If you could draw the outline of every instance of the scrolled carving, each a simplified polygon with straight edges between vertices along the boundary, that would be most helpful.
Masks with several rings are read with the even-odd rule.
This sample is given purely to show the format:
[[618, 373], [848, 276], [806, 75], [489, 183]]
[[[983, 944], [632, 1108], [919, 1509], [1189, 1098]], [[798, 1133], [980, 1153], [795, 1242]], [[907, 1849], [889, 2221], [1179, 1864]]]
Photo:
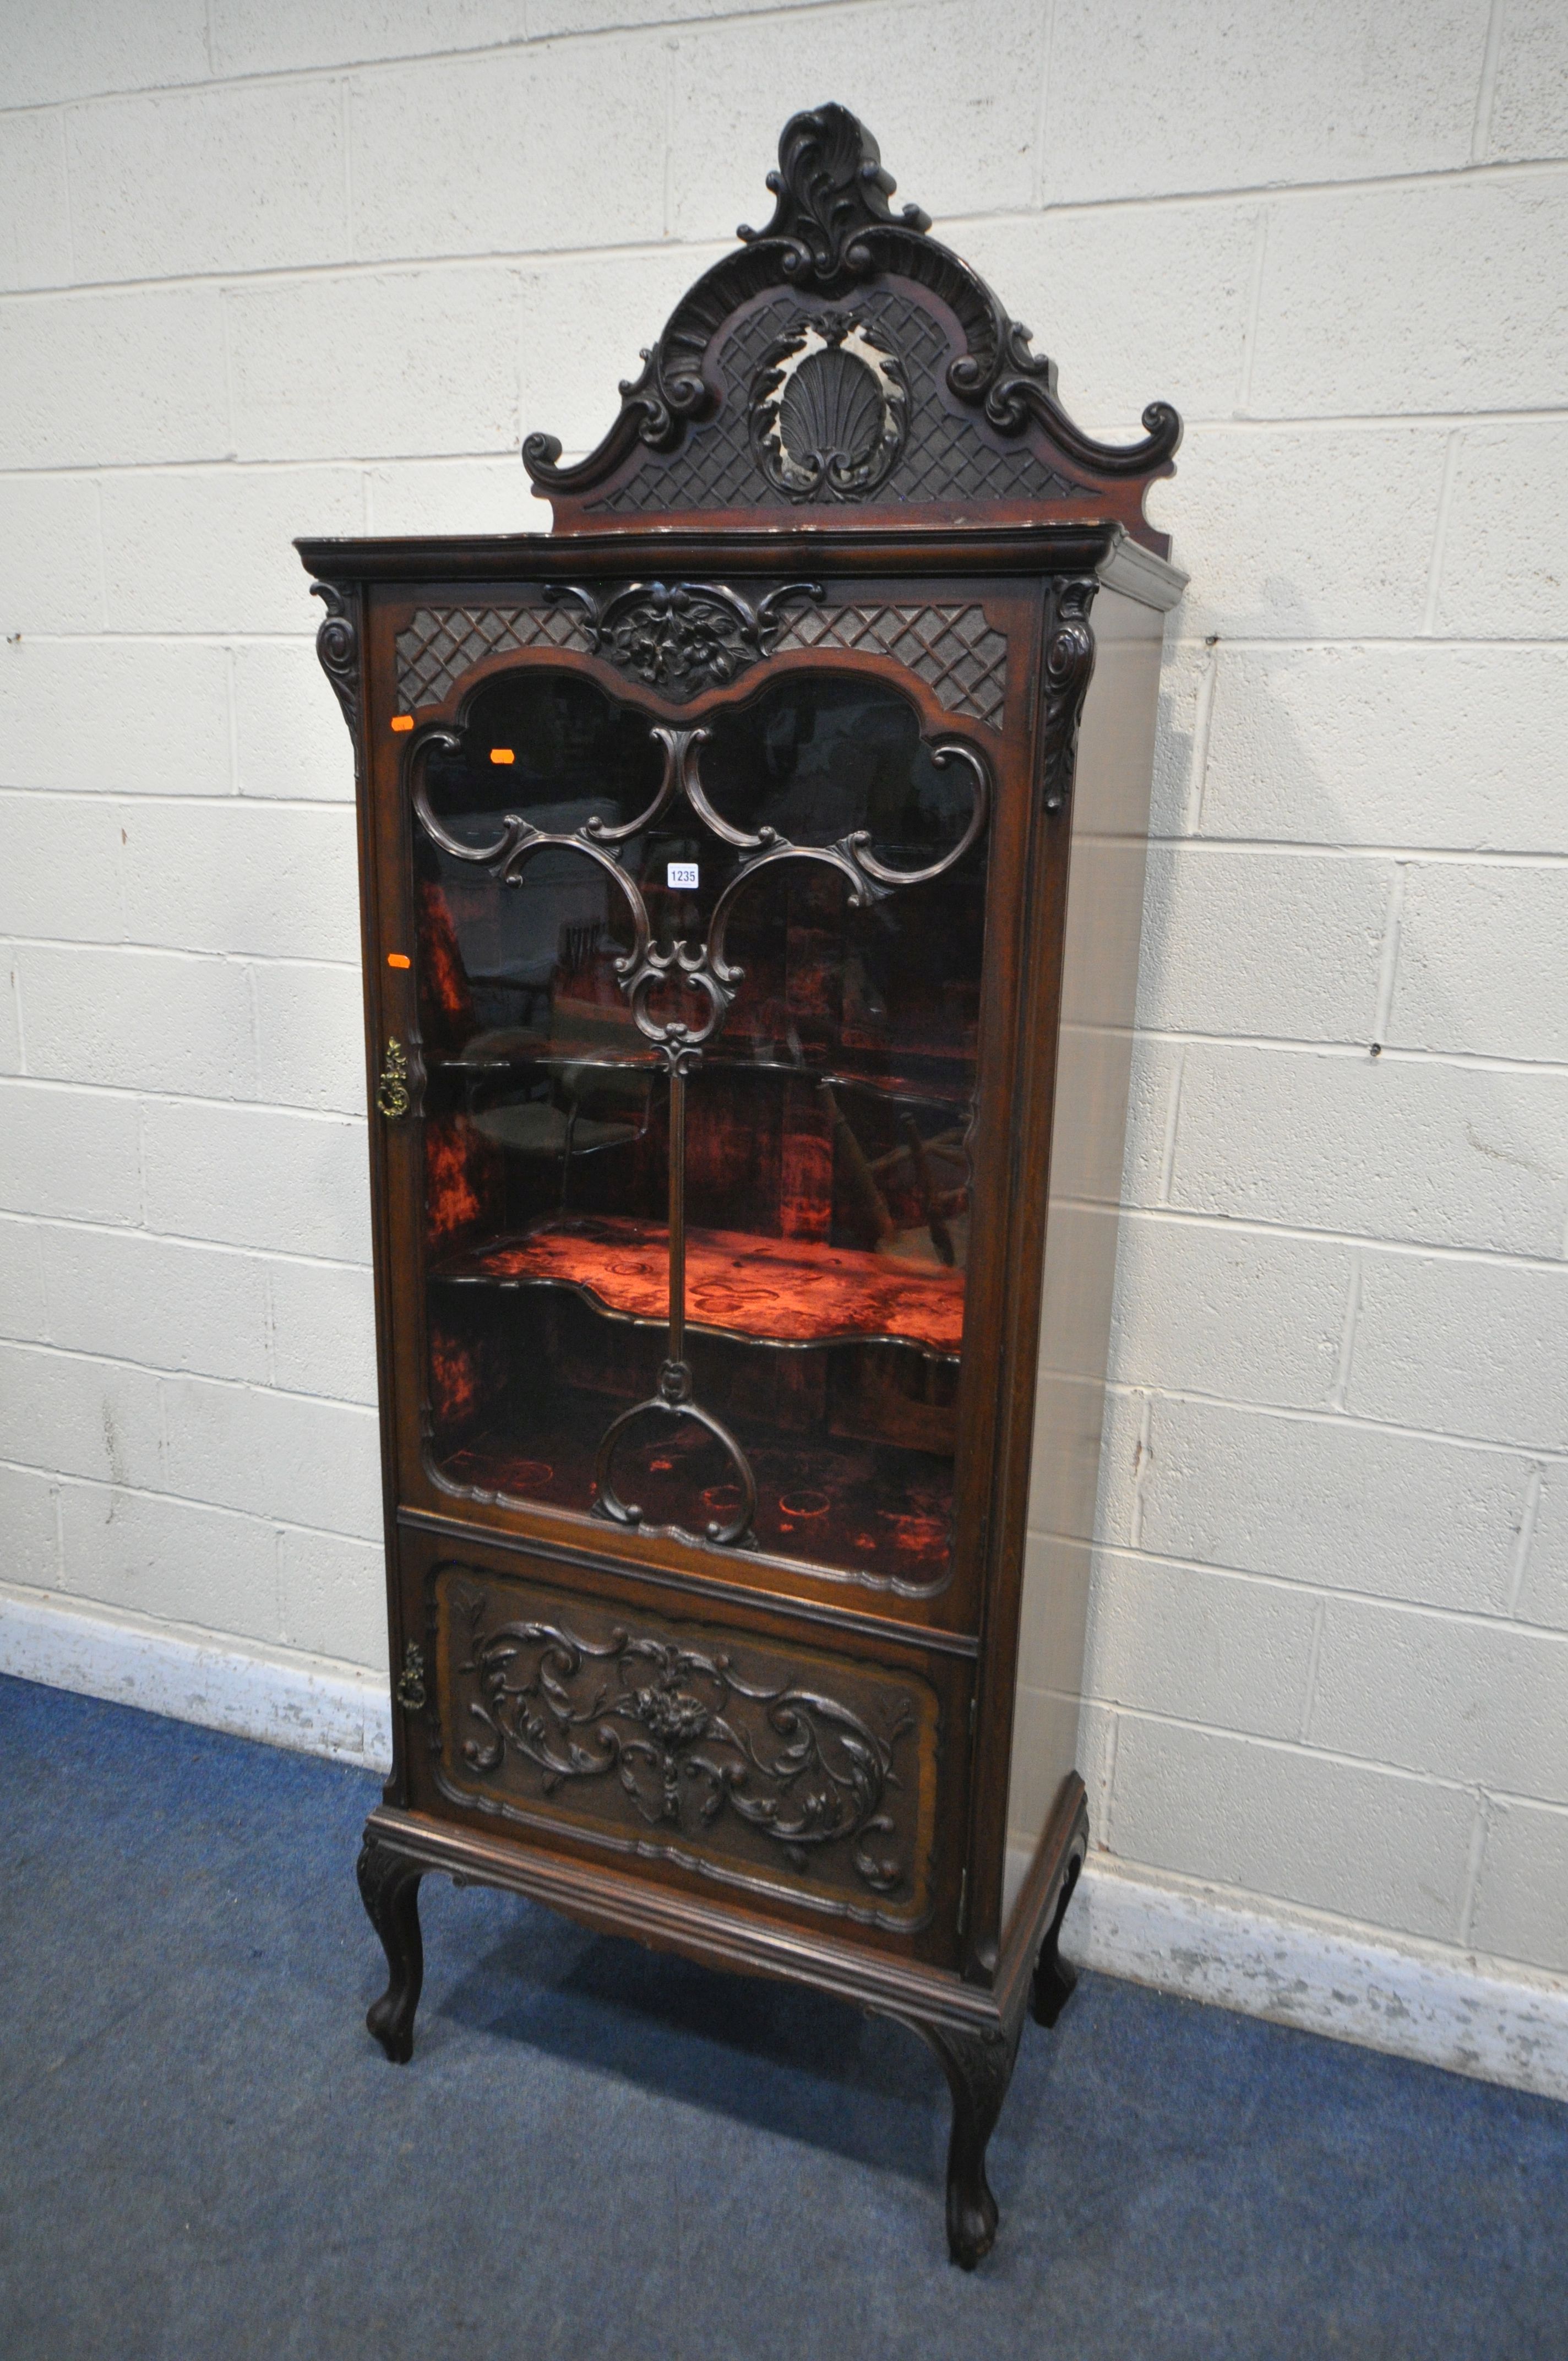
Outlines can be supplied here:
[[870, 832], [861, 829], [843, 840], [843, 847], [861, 875], [886, 889], [932, 882], [958, 864], [979, 838], [986, 826], [990, 803], [990, 776], [988, 767], [976, 749], [965, 740], [935, 741], [930, 749], [933, 764], [939, 769], [956, 762], [969, 770], [972, 794], [970, 816], [959, 840], [934, 862], [916, 871], [899, 871], [878, 861], [870, 851]]
[[729, 1428], [694, 1400], [691, 1367], [685, 1360], [666, 1360], [660, 1368], [656, 1395], [620, 1413], [602, 1435], [596, 1459], [595, 1480], [598, 1510], [611, 1521], [630, 1528], [641, 1524], [641, 1507], [622, 1499], [613, 1486], [612, 1464], [617, 1446], [631, 1424], [649, 1412], [663, 1412], [700, 1425], [724, 1450], [738, 1478], [741, 1499], [729, 1518], [709, 1520], [705, 1537], [716, 1546], [754, 1546], [752, 1529], [758, 1500], [756, 1478], [748, 1457]]
[[710, 340], [738, 305], [771, 285], [816, 283], [826, 291], [886, 265], [885, 255], [867, 241], [871, 232], [918, 241], [930, 227], [928, 215], [910, 204], [896, 217], [885, 202], [894, 186], [871, 133], [843, 106], [831, 104], [792, 116], [780, 139], [780, 168], [767, 176], [776, 199], [774, 219], [761, 232], [740, 227], [742, 248], [703, 275], [685, 297], [654, 346], [642, 348], [640, 376], [620, 383], [621, 412], [602, 445], [585, 460], [562, 468], [560, 438], [542, 433], [529, 434], [521, 451], [532, 481], [549, 491], [598, 483], [640, 444], [654, 451], [669, 451], [716, 407], [717, 392], [705, 368]]
[[[881, 489], [892, 507], [973, 500], [972, 476], [1000, 476], [978, 496], [988, 503], [1025, 501], [1034, 510], [1098, 493], [1107, 514], [1161, 552], [1167, 545], [1142, 517], [1142, 486], [1169, 470], [1182, 429], [1171, 405], [1153, 402], [1143, 412], [1144, 438], [1124, 446], [1102, 444], [1078, 427], [1059, 404], [1054, 363], [1031, 350], [1030, 335], [967, 263], [929, 235], [929, 218], [913, 205], [895, 215], [886, 200], [894, 186], [872, 136], [845, 107], [830, 104], [792, 117], [781, 137], [773, 217], [762, 230], [740, 228], [741, 247], [704, 272], [676, 306], [635, 381], [622, 384], [620, 415], [596, 451], [564, 467], [557, 438], [532, 434], [522, 447], [528, 472], [538, 488], [567, 500], [612, 486], [594, 508], [721, 508], [754, 504], [761, 484], [736, 476], [727, 411], [737, 397], [718, 368], [724, 338], [756, 313], [757, 299], [776, 289], [856, 301], [863, 326], [866, 302], [908, 302], [942, 345], [945, 395], [923, 393], [920, 418], [910, 423], [862, 354], [839, 349], [835, 386], [817, 369], [822, 400], [864, 411], [877, 390], [888, 408], [849, 473], [871, 467], [864, 485], [839, 481], [827, 465], [815, 487], [796, 478], [768, 438], [777, 420], [756, 420], [738, 439], [740, 456], [761, 458], [774, 491], [793, 500], [861, 499]], [[638, 499], [637, 446], [674, 456], [695, 430], [713, 441], [712, 480], [685, 469], [683, 498], [658, 463], [648, 471], [649, 500]], [[913, 454], [934, 439], [952, 442], [942, 467], [914, 467]], [[888, 454], [892, 429], [907, 425], [907, 459]], [[1020, 444], [1037, 467], [1001, 467]], [[815, 443], [806, 433], [799, 478], [809, 476]], [[785, 458], [795, 456], [789, 433], [780, 434]]]
[[577, 585], [547, 585], [543, 595], [549, 603], [576, 602], [591, 651], [679, 702], [732, 680], [740, 672], [771, 653], [791, 603], [821, 598], [822, 586], [803, 582], [780, 586], [753, 604], [724, 584], [632, 583], [602, 598]]
[[954, 359], [948, 371], [948, 386], [960, 400], [979, 406], [996, 432], [1009, 437], [1022, 434], [1032, 420], [1039, 421], [1064, 456], [1101, 477], [1131, 478], [1154, 474], [1172, 459], [1182, 437], [1182, 421], [1171, 404], [1153, 402], [1142, 412], [1145, 440], [1129, 445], [1106, 445], [1082, 433], [1061, 406], [1057, 395], [1058, 371], [1054, 361], [1031, 350], [1032, 331], [1007, 316], [988, 289], [982, 291], [992, 314], [989, 334], [970, 335], [970, 349]]
[[[962, 738], [932, 741], [932, 760], [940, 767], [957, 760], [970, 773], [971, 810], [961, 837], [936, 861], [916, 871], [895, 871], [872, 853], [870, 832], [857, 829], [830, 845], [797, 845], [767, 826], [753, 834], [735, 828], [714, 808], [699, 781], [698, 752], [710, 732], [654, 725], [650, 731], [663, 752], [663, 776], [652, 803], [631, 821], [612, 828], [595, 816], [571, 833], [542, 831], [517, 813], [503, 813], [498, 833], [479, 845], [452, 835], [430, 805], [424, 757], [436, 746], [460, 752], [461, 735], [444, 726], [430, 727], [411, 741], [411, 799], [417, 818], [430, 839], [461, 862], [484, 866], [502, 884], [516, 884], [531, 857], [543, 851], [571, 851], [593, 860], [617, 884], [632, 922], [632, 948], [615, 956], [615, 969], [637, 1026], [674, 1071], [690, 1071], [694, 1055], [720, 1027], [745, 972], [727, 957], [728, 928], [740, 895], [762, 870], [787, 862], [826, 865], [848, 884], [850, 907], [860, 908], [901, 887], [934, 882], [962, 860], [986, 827], [990, 806], [990, 769], [978, 751]], [[634, 880], [617, 857], [617, 845], [647, 829], [676, 796], [684, 796], [698, 819], [722, 840], [748, 855], [732, 872], [715, 902], [705, 940], [655, 944], [647, 906]], [[655, 988], [673, 980], [686, 985], [706, 1000], [707, 1011], [695, 1024], [655, 1017], [648, 1004]]]
[[898, 1832], [884, 1802], [901, 1743], [916, 1725], [913, 1699], [900, 1697], [883, 1732], [822, 1687], [749, 1683], [726, 1653], [708, 1653], [622, 1628], [596, 1643], [559, 1621], [519, 1620], [485, 1633], [486, 1597], [467, 1590], [455, 1601], [469, 1621], [469, 1656], [457, 1672], [477, 1685], [466, 1714], [479, 1732], [462, 1741], [461, 1755], [472, 1773], [493, 1775], [510, 1754], [535, 1764], [546, 1795], [573, 1782], [614, 1779], [645, 1823], [702, 1832], [730, 1813], [775, 1845], [798, 1873], [830, 1847], [847, 1846], [856, 1876], [874, 1894], [891, 1894], [907, 1881], [907, 1865], [889, 1841]]
[[1094, 577], [1067, 581], [1061, 586], [1055, 621], [1045, 653], [1041, 771], [1043, 808], [1052, 812], [1061, 807], [1071, 782], [1079, 724], [1094, 663], [1094, 642], [1088, 612], [1098, 584]]
[[[682, 440], [688, 421], [699, 421], [714, 408], [714, 396], [701, 371], [704, 340], [680, 332], [673, 322], [654, 346], [639, 350], [643, 368], [636, 379], [618, 381], [622, 409], [606, 444], [592, 456], [597, 463], [612, 443], [617, 462], [638, 442], [657, 452], [673, 448]], [[586, 463], [563, 468], [558, 465], [563, 448], [559, 438], [538, 430], [524, 437], [521, 456], [531, 479], [541, 486], [564, 485], [577, 480]]]
[[[486, 867], [500, 884], [517, 885], [528, 861], [537, 852], [549, 850], [576, 851], [592, 860], [618, 885], [633, 925], [633, 950], [615, 957], [616, 971], [625, 982], [649, 950], [651, 929], [646, 906], [635, 884], [616, 857], [612, 841], [630, 831], [607, 829], [596, 818], [570, 833], [542, 831], [517, 813], [502, 814], [499, 833], [479, 846], [453, 835], [437, 818], [429, 801], [425, 758], [435, 746], [460, 752], [463, 741], [459, 733], [440, 726], [425, 730], [411, 740], [411, 801], [418, 822], [432, 840], [455, 860]], [[670, 760], [654, 805], [634, 825], [641, 828], [672, 793]]]
[[[900, 356], [909, 390], [907, 435], [895, 465], [867, 504], [904, 511], [938, 500], [972, 505], [1018, 500], [1036, 503], [1065, 500], [1075, 492], [1071, 471], [1051, 462], [1037, 432], [1009, 442], [993, 434], [970, 406], [953, 403], [944, 380], [954, 350], [951, 325], [902, 272], [852, 290], [854, 317], [877, 328]], [[718, 329], [704, 366], [720, 393], [717, 412], [677, 449], [652, 463], [622, 471], [614, 487], [587, 500], [586, 514], [624, 516], [710, 508], [742, 511], [800, 504], [798, 498], [775, 486], [759, 465], [749, 422], [753, 390], [767, 355], [808, 318], [800, 290], [780, 285], [763, 302], [742, 310]], [[911, 241], [912, 255], [927, 263], [944, 251], [926, 237]]]
[[318, 628], [315, 643], [318, 658], [334, 690], [351, 733], [356, 735], [358, 724], [358, 640], [355, 612], [341, 587], [320, 580], [311, 585], [311, 595], [323, 598], [326, 610]]
[[[728, 1519], [709, 1521], [704, 1538], [717, 1547], [752, 1547], [758, 1486], [745, 1453], [729, 1428], [693, 1399], [690, 1370], [684, 1358], [685, 1084], [728, 1015], [745, 973], [728, 955], [728, 929], [739, 898], [758, 873], [785, 864], [811, 863], [831, 870], [849, 885], [849, 907], [861, 909], [904, 887], [931, 883], [961, 861], [986, 828], [991, 804], [991, 772], [982, 753], [962, 738], [938, 740], [930, 748], [937, 766], [959, 761], [970, 773], [972, 808], [959, 839], [935, 861], [916, 871], [894, 870], [871, 851], [871, 831], [858, 829], [829, 845], [795, 844], [767, 825], [752, 833], [735, 826], [715, 809], [700, 782], [699, 757], [707, 729], [649, 725], [663, 756], [660, 784], [649, 807], [630, 821], [609, 826], [596, 815], [570, 832], [543, 831], [516, 812], [503, 813], [498, 833], [477, 845], [454, 835], [437, 817], [428, 798], [427, 757], [433, 747], [461, 752], [462, 735], [447, 727], [433, 725], [411, 737], [408, 759], [412, 808], [425, 834], [455, 860], [485, 867], [502, 884], [517, 884], [528, 862], [541, 851], [570, 851], [587, 858], [615, 883], [631, 919], [632, 949], [614, 956], [616, 974], [638, 1030], [659, 1053], [671, 1078], [670, 1178], [671, 1301], [668, 1353], [656, 1394], [616, 1416], [601, 1438], [596, 1466], [596, 1512], [626, 1527], [639, 1524], [642, 1510], [616, 1492], [612, 1476], [613, 1454], [630, 1424], [651, 1411], [698, 1423], [726, 1452], [740, 1478], [740, 1506]], [[621, 845], [643, 832], [677, 796], [684, 798], [699, 822], [742, 855], [717, 895], [703, 939], [656, 944], [643, 893], [619, 855]], [[616, 614], [635, 615], [642, 586], [631, 586], [595, 609], [587, 591], [570, 591], [589, 609], [594, 631], [614, 630]], [[653, 994], [672, 982], [685, 986], [707, 1004], [694, 1021], [654, 1014]], [[774, 601], [814, 588], [797, 584], [771, 594], [753, 609], [735, 599], [749, 630], [756, 635], [780, 628], [766, 613]]]
[[[695, 1053], [718, 1031], [744, 978], [744, 969], [728, 958], [728, 932], [740, 895], [762, 871], [788, 862], [809, 862], [832, 870], [849, 884], [848, 906], [861, 909], [902, 887], [935, 882], [960, 862], [985, 829], [990, 810], [990, 771], [980, 752], [962, 739], [937, 741], [932, 746], [932, 760], [939, 768], [958, 760], [970, 773], [972, 794], [970, 816], [959, 840], [934, 862], [916, 871], [900, 871], [883, 863], [871, 851], [870, 831], [858, 829], [828, 845], [797, 845], [768, 826], [752, 835], [733, 828], [713, 810], [696, 779], [696, 750], [707, 731], [654, 733], [684, 742], [677, 758], [677, 775], [695, 811], [721, 838], [749, 854], [732, 873], [715, 901], [705, 940], [691, 947], [682, 939], [668, 947], [653, 946], [645, 928], [632, 959], [620, 964], [623, 989], [630, 1001], [634, 1021], [675, 1071], [689, 1071]], [[674, 979], [704, 994], [707, 1012], [696, 1025], [655, 1019], [648, 1006], [648, 996], [658, 984]]]
[[778, 169], [768, 173], [766, 184], [776, 199], [773, 217], [762, 231], [741, 225], [736, 234], [745, 245], [778, 240], [786, 247], [780, 264], [787, 278], [831, 283], [847, 274], [863, 277], [874, 268], [873, 254], [862, 233], [883, 225], [895, 225], [916, 236], [930, 230], [930, 218], [920, 207], [907, 203], [896, 217], [887, 203], [897, 183], [883, 165], [875, 138], [849, 109], [832, 103], [791, 116], [780, 137]]

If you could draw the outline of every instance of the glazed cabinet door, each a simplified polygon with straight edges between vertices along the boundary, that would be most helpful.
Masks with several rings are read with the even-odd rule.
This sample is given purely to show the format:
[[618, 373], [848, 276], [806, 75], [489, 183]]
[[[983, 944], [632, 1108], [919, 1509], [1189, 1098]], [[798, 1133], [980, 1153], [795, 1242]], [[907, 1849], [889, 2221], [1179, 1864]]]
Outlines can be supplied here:
[[966, 1390], [985, 1392], [970, 1281], [977, 1237], [999, 1257], [975, 1195], [984, 1004], [1008, 948], [992, 940], [1003, 734], [948, 711], [894, 664], [795, 651], [685, 706], [565, 647], [502, 651], [432, 705], [395, 715], [395, 860], [408, 949], [407, 1115], [389, 1161], [400, 1417], [400, 1498], [422, 1508], [606, 1549], [653, 1535], [722, 1571], [721, 1556], [908, 1599], [941, 1595], [951, 1579]]

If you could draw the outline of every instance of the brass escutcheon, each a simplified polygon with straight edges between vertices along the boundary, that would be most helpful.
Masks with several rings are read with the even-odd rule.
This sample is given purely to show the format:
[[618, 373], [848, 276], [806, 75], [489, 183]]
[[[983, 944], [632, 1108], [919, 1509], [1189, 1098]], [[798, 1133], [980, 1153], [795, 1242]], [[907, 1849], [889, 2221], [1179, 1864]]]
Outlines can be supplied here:
[[406, 1054], [397, 1037], [389, 1037], [376, 1094], [377, 1106], [382, 1116], [391, 1121], [408, 1115], [411, 1103], [408, 1082], [408, 1069]]
[[406, 1646], [402, 1672], [396, 1685], [395, 1694], [398, 1704], [410, 1714], [422, 1711], [426, 1702], [422, 1651], [412, 1642]]

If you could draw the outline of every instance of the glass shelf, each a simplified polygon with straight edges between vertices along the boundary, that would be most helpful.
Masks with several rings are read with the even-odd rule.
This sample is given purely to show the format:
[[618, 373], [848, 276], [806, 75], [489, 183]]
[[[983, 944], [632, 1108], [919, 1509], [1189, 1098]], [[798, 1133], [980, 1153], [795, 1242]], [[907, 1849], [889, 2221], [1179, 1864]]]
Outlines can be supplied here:
[[[908, 1104], [969, 1109], [972, 1099], [972, 1071], [948, 1060], [949, 1071], [872, 1073], [841, 1065], [812, 1064], [786, 1059], [711, 1049], [705, 1052], [705, 1069], [712, 1074], [772, 1075], [783, 1081], [864, 1093]], [[535, 1069], [549, 1071], [638, 1071], [653, 1075], [663, 1071], [655, 1052], [630, 1045], [627, 1055], [607, 1055], [591, 1048], [562, 1049], [532, 1036], [505, 1036], [493, 1047], [483, 1035], [475, 1037], [458, 1052], [427, 1057], [428, 1072], [492, 1077]]]

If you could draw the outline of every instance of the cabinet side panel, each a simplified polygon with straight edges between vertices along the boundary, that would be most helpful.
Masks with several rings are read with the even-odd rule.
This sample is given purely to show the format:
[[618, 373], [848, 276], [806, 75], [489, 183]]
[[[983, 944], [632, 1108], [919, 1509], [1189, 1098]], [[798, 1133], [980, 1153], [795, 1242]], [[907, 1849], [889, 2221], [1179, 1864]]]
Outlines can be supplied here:
[[1076, 770], [1058, 1062], [1050, 1160], [1042, 1315], [1009, 1786], [1004, 1922], [1064, 1776], [1074, 1767], [1124, 1143], [1163, 615], [1104, 588], [1093, 606], [1096, 664], [1080, 728]]

